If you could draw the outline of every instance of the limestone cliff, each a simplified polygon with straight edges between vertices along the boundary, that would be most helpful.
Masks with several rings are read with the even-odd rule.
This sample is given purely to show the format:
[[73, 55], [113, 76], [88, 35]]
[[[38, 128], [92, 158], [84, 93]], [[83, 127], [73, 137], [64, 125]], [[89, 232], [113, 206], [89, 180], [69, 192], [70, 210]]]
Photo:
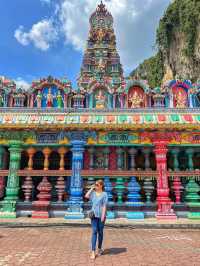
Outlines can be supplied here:
[[130, 75], [136, 75], [149, 81], [150, 86], [155, 87], [161, 84], [164, 76], [166, 76], [166, 72], [172, 72], [173, 77], [178, 77], [195, 81], [200, 78], [200, 0], [174, 0], [169, 6], [160, 21], [157, 31], [156, 41], [158, 52], [156, 55], [151, 58], [146, 60], [136, 69]]

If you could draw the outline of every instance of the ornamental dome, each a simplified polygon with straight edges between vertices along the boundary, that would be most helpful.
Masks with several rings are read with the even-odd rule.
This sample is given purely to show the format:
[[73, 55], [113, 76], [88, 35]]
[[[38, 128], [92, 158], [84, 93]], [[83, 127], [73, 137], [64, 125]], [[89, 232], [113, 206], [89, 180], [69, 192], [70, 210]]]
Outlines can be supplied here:
[[110, 12], [108, 12], [108, 11], [102, 1], [101, 1], [100, 5], [98, 5], [95, 11], [91, 16], [90, 19], [90, 23], [92, 28], [112, 28], [113, 26], [113, 18]]

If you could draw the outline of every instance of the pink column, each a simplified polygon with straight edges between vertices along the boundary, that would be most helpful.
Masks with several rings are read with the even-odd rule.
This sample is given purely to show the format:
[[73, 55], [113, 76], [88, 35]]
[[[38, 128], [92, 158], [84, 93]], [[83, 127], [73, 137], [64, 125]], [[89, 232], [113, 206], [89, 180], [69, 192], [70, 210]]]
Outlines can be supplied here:
[[32, 218], [49, 218], [49, 215], [48, 210], [50, 205], [51, 191], [52, 187], [50, 183], [47, 178], [48, 177], [43, 177], [42, 181], [40, 183], [37, 188], [37, 189], [39, 192], [37, 196], [38, 200], [33, 202], [32, 206], [33, 204]]
[[167, 141], [162, 139], [160, 140], [158, 139], [154, 141], [155, 149], [154, 148], [156, 158], [156, 162], [158, 174], [157, 185], [157, 203], [158, 207], [157, 211], [156, 218], [161, 219], [175, 219], [177, 218], [172, 208], [173, 203], [169, 197], [169, 188], [167, 172], [167, 156], [166, 158], [167, 152]]
[[173, 188], [176, 200], [176, 204], [180, 204], [181, 202], [181, 192], [183, 191], [183, 187], [181, 183], [180, 177], [176, 177], [178, 176], [174, 177], [173, 184], [172, 188], [173, 186]]

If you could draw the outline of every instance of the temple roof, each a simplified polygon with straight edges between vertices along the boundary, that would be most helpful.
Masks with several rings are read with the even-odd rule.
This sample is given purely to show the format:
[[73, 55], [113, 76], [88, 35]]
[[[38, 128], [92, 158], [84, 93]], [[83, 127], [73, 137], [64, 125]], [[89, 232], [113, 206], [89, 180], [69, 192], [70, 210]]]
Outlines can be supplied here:
[[113, 18], [111, 14], [106, 8], [105, 3], [104, 5], [102, 1], [101, 2], [97, 7], [96, 9], [92, 14], [90, 18], [90, 24], [93, 26], [99, 26], [99, 23], [98, 22], [103, 19], [104, 19], [105, 25], [109, 26], [113, 24]]

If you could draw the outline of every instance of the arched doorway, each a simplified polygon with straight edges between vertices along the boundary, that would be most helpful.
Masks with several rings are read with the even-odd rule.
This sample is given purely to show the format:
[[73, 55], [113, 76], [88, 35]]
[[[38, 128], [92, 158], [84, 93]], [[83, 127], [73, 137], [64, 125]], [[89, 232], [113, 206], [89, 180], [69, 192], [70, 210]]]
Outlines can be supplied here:
[[26, 151], [22, 151], [21, 155], [20, 168], [22, 170], [27, 168], [28, 166], [29, 157], [27, 152]]
[[69, 151], [65, 154], [64, 158], [65, 166], [64, 166], [66, 170], [71, 170], [72, 168], [72, 153], [73, 152]]
[[44, 154], [40, 151], [38, 151], [34, 154], [33, 159], [33, 169], [36, 170], [43, 170], [44, 166]]
[[60, 156], [58, 152], [56, 151], [52, 151], [49, 157], [49, 170], [59, 170], [60, 166]]

